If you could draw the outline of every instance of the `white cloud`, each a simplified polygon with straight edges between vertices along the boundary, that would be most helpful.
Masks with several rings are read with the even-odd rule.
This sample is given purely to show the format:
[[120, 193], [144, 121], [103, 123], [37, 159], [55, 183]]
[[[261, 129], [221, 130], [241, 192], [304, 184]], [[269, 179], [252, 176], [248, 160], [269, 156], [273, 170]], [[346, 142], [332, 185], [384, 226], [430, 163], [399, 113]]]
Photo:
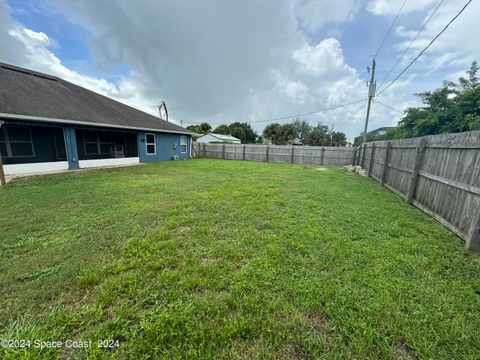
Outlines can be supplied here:
[[[477, 40], [480, 36], [480, 28], [477, 24], [480, 11], [480, 2], [472, 2], [466, 9], [433, 44], [419, 60], [415, 67], [424, 73], [429, 74], [438, 70], [454, 66], [459, 66], [466, 68], [472, 61], [478, 59], [480, 52], [480, 44]], [[415, 41], [403, 60], [403, 64], [407, 63], [417, 55], [419, 51], [426, 47], [430, 42], [465, 4], [454, 1], [445, 1], [434, 15], [420, 35]], [[400, 52], [407, 48], [423, 24], [437, 5], [439, 1], [420, 0], [413, 2], [407, 2], [404, 12], [423, 11], [424, 17], [415, 26], [398, 26], [394, 34], [398, 37], [396, 47]], [[366, 7], [375, 15], [392, 15], [397, 12], [403, 0], [371, 0]]]
[[298, 0], [295, 5], [295, 11], [302, 25], [306, 27], [310, 32], [314, 32], [327, 23], [341, 23], [352, 19], [357, 12], [359, 7], [359, 2], [354, 0], [333, 1], [331, 0]]
[[[346, 21], [354, 14], [357, 2], [346, 1], [337, 6], [338, 12], [324, 2], [302, 2], [300, 6], [317, 6], [317, 10], [324, 8], [324, 22], [311, 22], [306, 14], [299, 15], [297, 5], [290, 0], [236, 1], [218, 1], [188, 2], [188, 9], [180, 2], [159, 1], [139, 4], [124, 0], [91, 2], [58, 0], [58, 5], [69, 19], [88, 28], [93, 35], [89, 43], [93, 56], [92, 62], [106, 69], [119, 65], [127, 65], [132, 72], [115, 83], [83, 74], [65, 66], [52, 50], [56, 42], [46, 34], [34, 31], [12, 21], [8, 14], [4, 3], [0, 0], [0, 19], [6, 20], [0, 24], [0, 45], [7, 45], [2, 47], [1, 60], [49, 73], [154, 114], [156, 105], [161, 100], [167, 101], [172, 118], [189, 123], [207, 121], [212, 123], [240, 121], [250, 121], [260, 133], [266, 123], [255, 123], [261, 119], [274, 118], [296, 113], [304, 113], [349, 102], [365, 97], [366, 89], [356, 70], [346, 63], [340, 42], [334, 38], [327, 38], [311, 44], [299, 30], [298, 17], [309, 29], [316, 29], [324, 23]], [[311, 122], [324, 121], [345, 132], [351, 139], [361, 131], [365, 112], [365, 103], [347, 107], [306, 117]], [[371, 126], [393, 125], [398, 119], [398, 114], [392, 115], [390, 110], [376, 107]], [[391, 96], [381, 100], [388, 104], [400, 104], [402, 98]]]
[[[373, 14], [378, 15], [393, 15], [397, 14], [404, 0], [370, 0], [367, 4], [367, 10]], [[407, 1], [402, 11], [403, 14], [405, 14], [416, 11], [420, 11], [425, 9], [434, 4], [438, 3], [438, 0], [417, 0], [415, 1]]]

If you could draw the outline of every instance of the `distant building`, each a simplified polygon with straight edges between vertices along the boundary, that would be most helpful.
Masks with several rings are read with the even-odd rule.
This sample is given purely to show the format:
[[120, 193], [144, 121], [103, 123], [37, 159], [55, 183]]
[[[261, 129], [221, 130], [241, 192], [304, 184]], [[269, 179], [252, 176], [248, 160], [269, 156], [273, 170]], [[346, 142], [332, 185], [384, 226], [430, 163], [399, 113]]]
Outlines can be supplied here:
[[217, 134], [213, 133], [209, 133], [209, 134], [204, 135], [197, 138], [197, 142], [202, 143], [226, 143], [241, 144], [241, 140], [237, 138], [230, 135]]
[[298, 138], [294, 138], [293, 140], [289, 141], [289, 144], [295, 146], [302, 146], [303, 144], [303, 142]]
[[[367, 138], [377, 136], [385, 135], [389, 129], [391, 129], [394, 127], [381, 127], [367, 132]], [[354, 145], [358, 145], [362, 143], [363, 135], [363, 133], [354, 138]]]

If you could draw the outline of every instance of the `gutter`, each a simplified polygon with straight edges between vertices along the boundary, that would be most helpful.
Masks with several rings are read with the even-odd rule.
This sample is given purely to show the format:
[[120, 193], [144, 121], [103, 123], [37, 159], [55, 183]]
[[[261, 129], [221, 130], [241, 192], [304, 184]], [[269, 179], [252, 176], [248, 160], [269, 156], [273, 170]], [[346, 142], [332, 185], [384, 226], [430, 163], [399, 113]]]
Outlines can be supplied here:
[[124, 129], [146, 131], [158, 132], [179, 134], [192, 135], [194, 133], [187, 131], [183, 131], [163, 130], [151, 128], [147, 128], [130, 126], [124, 126], [109, 124], [103, 124], [81, 121], [54, 118], [15, 114], [3, 113], [0, 112], [0, 118], [6, 119], [17, 120], [25, 120], [43, 122], [57, 123], [61, 124], [82, 125], [97, 127], [104, 127], [109, 128]]

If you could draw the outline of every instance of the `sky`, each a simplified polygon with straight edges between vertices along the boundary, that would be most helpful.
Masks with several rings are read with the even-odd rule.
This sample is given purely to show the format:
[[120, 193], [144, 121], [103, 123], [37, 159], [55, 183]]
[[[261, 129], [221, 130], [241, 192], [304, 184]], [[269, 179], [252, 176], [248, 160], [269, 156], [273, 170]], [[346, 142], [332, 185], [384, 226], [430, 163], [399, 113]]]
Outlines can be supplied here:
[[[451, 0], [201, 0], [136, 0], [0, 0], [0, 61], [54, 75], [157, 116], [159, 102], [166, 101], [171, 121], [184, 126], [206, 122], [216, 126], [237, 121], [250, 123], [259, 134], [271, 119], [312, 112], [367, 98], [366, 82], [370, 75], [367, 69], [376, 53], [377, 71], [377, 89], [383, 88], [411, 61], [463, 6], [466, 1]], [[384, 126], [394, 126], [408, 107], [421, 105], [415, 93], [431, 90], [441, 86], [443, 80], [456, 80], [480, 54], [480, 27], [477, 23], [480, 12], [480, 1], [474, 0], [465, 11], [412, 67], [373, 103], [369, 126], [369, 130]], [[366, 109], [365, 101], [332, 110], [299, 117], [314, 125], [321, 121], [336, 130], [345, 132], [350, 141], [363, 131]], [[439, 4], [438, 9], [410, 47], [411, 42]], [[380, 49], [380, 45], [405, 1], [404, 7]], [[398, 65], [384, 79], [399, 58]], [[293, 118], [276, 121], [280, 123], [290, 122]]]

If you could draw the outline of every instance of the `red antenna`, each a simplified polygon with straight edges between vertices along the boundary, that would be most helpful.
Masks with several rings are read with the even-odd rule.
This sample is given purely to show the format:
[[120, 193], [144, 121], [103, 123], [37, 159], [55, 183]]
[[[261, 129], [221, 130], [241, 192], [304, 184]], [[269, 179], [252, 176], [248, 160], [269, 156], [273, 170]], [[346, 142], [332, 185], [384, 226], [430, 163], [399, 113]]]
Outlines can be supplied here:
[[168, 112], [167, 107], [165, 101], [161, 101], [161, 102], [158, 108], [159, 112], [159, 114], [160, 118], [167, 121], [168, 123]]

